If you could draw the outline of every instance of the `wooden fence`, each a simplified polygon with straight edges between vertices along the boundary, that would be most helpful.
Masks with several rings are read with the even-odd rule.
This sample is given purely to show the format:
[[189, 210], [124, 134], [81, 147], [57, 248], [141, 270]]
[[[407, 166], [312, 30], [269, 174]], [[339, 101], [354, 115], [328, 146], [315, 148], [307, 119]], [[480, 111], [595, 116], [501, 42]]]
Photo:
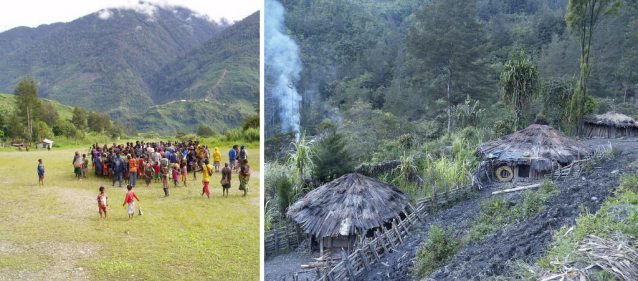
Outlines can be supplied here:
[[[408, 216], [403, 219], [396, 217], [392, 222], [392, 227], [389, 229], [382, 227], [374, 233], [375, 239], [367, 238], [363, 239], [355, 250], [349, 255], [346, 254], [345, 250], [341, 249], [341, 261], [330, 268], [326, 268], [320, 275], [319, 281], [352, 280], [356, 280], [356, 276], [365, 271], [370, 269], [372, 264], [380, 262], [383, 257], [387, 255], [397, 247], [403, 244], [403, 239], [408, 236], [410, 227], [419, 221], [424, 222], [420, 214], [425, 210], [421, 209], [416, 209], [409, 203], [404, 212]], [[297, 281], [294, 275], [293, 280]]]
[[281, 223], [277, 223], [273, 224], [273, 229], [269, 231], [264, 231], [264, 246], [265, 256], [269, 256], [275, 254], [286, 251], [289, 251], [296, 248], [299, 244], [301, 238], [301, 234], [298, 230], [296, 225], [293, 221], [287, 220]]
[[559, 169], [554, 171], [550, 175], [552, 180], [559, 180], [563, 178], [572, 177], [579, 177], [586, 168], [591, 162], [589, 158], [587, 159], [575, 161], [568, 165]]

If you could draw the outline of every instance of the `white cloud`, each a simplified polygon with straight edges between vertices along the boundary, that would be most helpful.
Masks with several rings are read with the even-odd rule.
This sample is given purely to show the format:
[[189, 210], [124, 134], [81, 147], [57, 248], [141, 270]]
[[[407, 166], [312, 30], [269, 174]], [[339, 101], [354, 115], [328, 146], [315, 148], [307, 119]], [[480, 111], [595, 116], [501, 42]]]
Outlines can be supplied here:
[[103, 20], [106, 20], [112, 17], [113, 16], [113, 12], [107, 9], [103, 9], [103, 10], [98, 11], [98, 17]]
[[[231, 22], [240, 20], [263, 8], [263, 0], [146, 0], [142, 3], [137, 0], [58, 0], [54, 1], [38, 0], [23, 0], [19, 1], [0, 1], [0, 32], [19, 26], [37, 27], [42, 24], [50, 24], [58, 22], [69, 22], [86, 15], [97, 13], [100, 18], [110, 19], [117, 16], [116, 9], [132, 9], [151, 18], [156, 15], [157, 7], [174, 10], [177, 5], [194, 11], [194, 16], [220, 22], [222, 18], [227, 18]], [[39, 9], [32, 9], [35, 5]]]

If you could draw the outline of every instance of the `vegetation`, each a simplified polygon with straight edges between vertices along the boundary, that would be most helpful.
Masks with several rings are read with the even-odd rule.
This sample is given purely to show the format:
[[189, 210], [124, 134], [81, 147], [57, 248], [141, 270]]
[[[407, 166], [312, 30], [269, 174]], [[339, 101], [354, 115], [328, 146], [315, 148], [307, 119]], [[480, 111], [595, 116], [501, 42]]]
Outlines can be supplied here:
[[536, 66], [532, 62], [530, 57], [525, 55], [523, 51], [519, 53], [515, 54], [513, 58], [505, 63], [501, 72], [500, 82], [502, 87], [502, 99], [515, 113], [516, 118], [514, 130], [522, 129], [527, 122], [530, 104], [533, 100], [537, 98], [540, 89], [539, 76]]
[[313, 157], [312, 164], [313, 162], [312, 175], [313, 179], [321, 183], [327, 183], [337, 178], [346, 173], [351, 172], [354, 167], [350, 152], [346, 147], [346, 144], [343, 135], [337, 132], [335, 126], [330, 123], [322, 123], [320, 131], [324, 131], [323, 138], [312, 148], [314, 152], [312, 156]]
[[469, 232], [463, 239], [465, 243], [475, 242], [483, 239], [488, 236], [494, 231], [502, 228], [508, 225], [533, 216], [542, 210], [544, 203], [549, 197], [557, 192], [557, 188], [556, 184], [547, 180], [541, 184], [538, 191], [526, 191], [522, 193], [521, 198], [516, 202], [512, 204], [500, 196], [495, 196], [481, 202], [479, 207], [480, 213]]
[[415, 259], [415, 263], [412, 268], [413, 274], [419, 278], [425, 277], [430, 273], [442, 265], [455, 254], [459, 247], [459, 243], [450, 235], [452, 234], [446, 232], [442, 227], [435, 225], [428, 232], [428, 239], [418, 249]]

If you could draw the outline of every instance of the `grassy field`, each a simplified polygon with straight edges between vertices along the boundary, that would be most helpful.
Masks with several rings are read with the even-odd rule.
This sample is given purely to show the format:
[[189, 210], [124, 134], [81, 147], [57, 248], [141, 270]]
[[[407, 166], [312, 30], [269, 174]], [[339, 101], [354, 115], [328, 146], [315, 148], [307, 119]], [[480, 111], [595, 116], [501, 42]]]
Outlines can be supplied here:
[[[136, 216], [133, 221], [127, 221], [126, 207], [122, 205], [126, 189], [111, 186], [109, 181], [95, 178], [90, 170], [88, 179], [76, 180], [72, 171], [71, 162], [75, 149], [43, 150], [0, 152], [0, 236], [0, 280], [77, 280], [81, 279], [114, 280], [257, 280], [259, 276], [259, 149], [249, 149], [253, 173], [249, 186], [248, 198], [240, 196], [238, 177], [234, 174], [229, 198], [221, 198], [220, 175], [216, 173], [211, 183], [211, 200], [201, 197], [201, 173], [196, 182], [189, 173], [188, 187], [171, 187], [171, 197], [164, 198], [160, 183], [153, 183], [147, 188], [142, 181], [135, 189], [144, 212], [143, 216]], [[100, 184], [106, 187], [109, 198], [109, 220], [99, 220], [96, 198]], [[43, 158], [46, 170], [44, 187], [37, 185], [36, 165], [39, 158]]]

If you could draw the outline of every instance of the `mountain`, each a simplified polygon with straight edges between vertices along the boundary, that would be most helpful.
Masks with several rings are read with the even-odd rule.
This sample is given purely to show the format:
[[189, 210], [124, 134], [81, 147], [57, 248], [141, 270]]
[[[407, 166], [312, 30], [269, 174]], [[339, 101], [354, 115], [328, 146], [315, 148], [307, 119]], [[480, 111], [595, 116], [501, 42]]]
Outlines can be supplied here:
[[96, 12], [67, 23], [59, 23], [32, 28], [18, 27], [0, 34], [0, 92], [12, 92], [21, 77], [32, 71], [42, 97], [58, 101], [70, 105], [77, 105], [111, 114], [115, 118], [122, 113], [127, 113], [139, 108], [146, 108], [155, 104], [147, 82], [166, 64], [180, 55], [187, 53], [222, 31], [225, 27], [201, 17], [187, 9], [179, 7], [164, 8], [153, 6], [146, 6], [152, 8], [144, 11], [130, 9], [109, 9]]
[[256, 102], [258, 97], [255, 93], [259, 91], [260, 23], [259, 12], [256, 12], [243, 20], [224, 30], [200, 46], [170, 62], [155, 75], [149, 79], [153, 100], [160, 103], [178, 99], [197, 99], [210, 98], [229, 103], [233, 103], [237, 100], [248, 100]]
[[199, 125], [205, 125], [211, 127], [216, 133], [222, 133], [227, 129], [239, 127], [248, 115], [255, 113], [251, 103], [245, 102], [238, 102], [230, 104], [223, 103], [216, 100], [201, 99], [203, 100], [173, 101], [161, 105], [153, 106], [133, 116], [121, 119], [122, 123], [127, 124], [143, 132], [155, 131], [164, 134], [174, 134], [178, 132], [184, 132], [188, 133], [197, 131]]

